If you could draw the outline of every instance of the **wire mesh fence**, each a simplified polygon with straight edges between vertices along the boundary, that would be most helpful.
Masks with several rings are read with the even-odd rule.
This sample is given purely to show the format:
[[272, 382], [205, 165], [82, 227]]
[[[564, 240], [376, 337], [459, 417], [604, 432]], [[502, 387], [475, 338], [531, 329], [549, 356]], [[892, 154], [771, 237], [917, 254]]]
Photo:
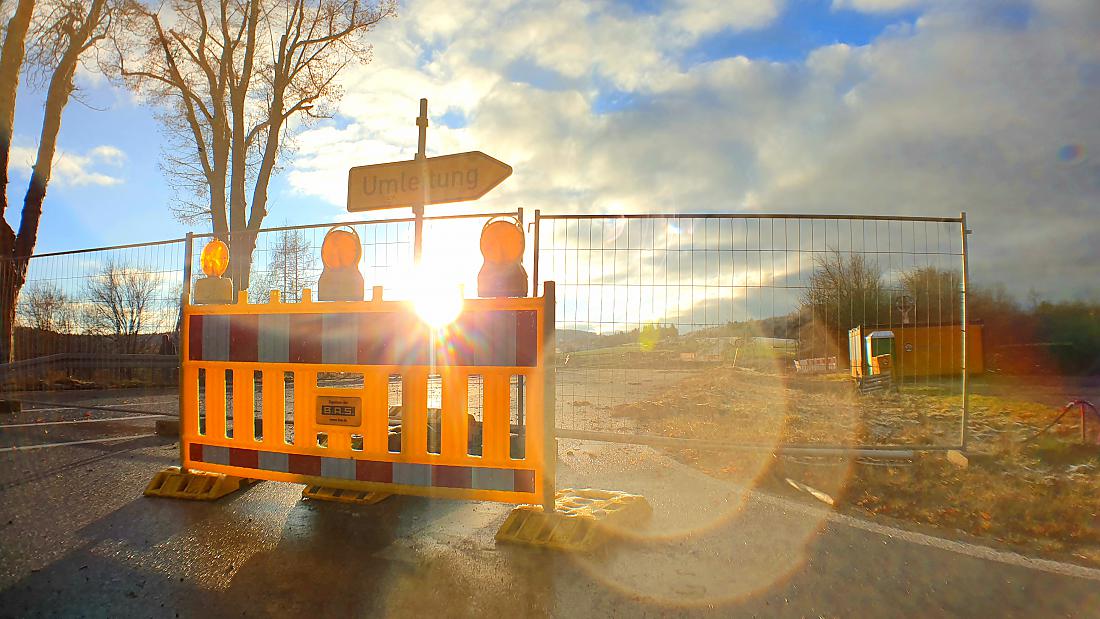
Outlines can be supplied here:
[[[178, 323], [184, 245], [181, 239], [160, 242], [35, 255], [28, 261], [25, 281], [18, 296], [12, 342], [12, 363], [5, 366], [4, 385], [5, 389], [56, 389], [98, 386], [161, 385], [174, 383], [176, 375], [175, 339]], [[10, 278], [12, 270], [4, 267], [2, 273]]]
[[969, 329], [969, 355], [964, 348], [964, 270], [963, 218], [923, 218], [715, 215], [536, 215], [537, 278], [557, 282], [558, 428], [567, 436], [629, 435], [644, 443], [647, 437], [673, 437], [755, 445], [906, 446], [958, 446], [963, 439], [966, 402], [963, 366], [969, 357], [971, 372], [980, 371], [980, 325]]
[[[563, 436], [611, 434], [644, 443], [653, 437], [719, 441], [732, 444], [955, 447], [965, 440], [966, 383], [963, 367], [981, 372], [980, 324], [965, 328], [965, 249], [962, 218], [914, 218], [717, 215], [535, 215], [534, 280], [557, 281], [557, 424]], [[184, 256], [191, 255], [190, 273], [200, 275], [200, 251], [211, 235], [194, 235], [190, 253], [185, 239], [33, 256], [17, 306], [13, 362], [0, 367], [4, 390], [160, 387], [169, 397], [176, 385], [180, 299], [187, 279]], [[272, 289], [286, 302], [300, 302], [305, 289], [315, 290], [321, 272], [320, 247], [330, 224], [269, 228], [256, 233], [247, 290], [250, 303], [264, 303]], [[363, 249], [359, 266], [368, 290], [379, 285], [387, 298], [406, 298], [411, 283], [425, 278], [413, 273], [412, 219], [344, 223], [358, 233]], [[492, 214], [427, 219], [424, 230], [424, 263], [435, 282], [460, 282], [473, 292], [481, 259], [476, 247], [480, 229]], [[522, 423], [520, 405], [515, 406], [513, 423]]]
[[[410, 285], [423, 279], [459, 284], [469, 291], [476, 290], [476, 276], [482, 259], [477, 249], [480, 230], [486, 221], [497, 216], [517, 216], [517, 212], [510, 212], [424, 218], [423, 251], [424, 276], [413, 274], [413, 248], [414, 220], [410, 218], [276, 227], [255, 232], [247, 287], [249, 303], [262, 303], [268, 300], [270, 291], [277, 290], [283, 302], [301, 302], [303, 290], [310, 289], [316, 299], [317, 282], [323, 270], [321, 247], [327, 232], [335, 226], [353, 230], [359, 236], [362, 252], [359, 266], [369, 295], [372, 287], [381, 286], [386, 297], [406, 298], [411, 294]], [[213, 234], [194, 235], [191, 271], [196, 278], [202, 274], [200, 262], [201, 251]]]
[[[53, 401], [64, 390], [64, 401], [97, 402], [104, 389], [129, 388], [127, 395], [152, 388], [159, 393], [157, 412], [161, 412], [178, 384], [178, 340], [181, 298], [189, 275], [202, 276], [200, 253], [213, 234], [192, 235], [190, 252], [187, 238], [137, 244], [34, 255], [28, 260], [26, 278], [15, 303], [12, 362], [0, 365], [0, 387], [7, 392], [37, 390], [36, 398]], [[315, 290], [323, 267], [320, 254], [324, 237], [334, 223], [266, 228], [255, 233], [247, 290], [249, 303], [266, 303], [271, 290], [279, 290], [282, 302], [301, 303], [304, 290]], [[413, 278], [413, 220], [407, 218], [337, 224], [356, 230], [362, 245], [360, 268], [370, 297], [372, 287], [381, 286], [386, 297], [406, 298]], [[480, 229], [489, 218], [516, 212], [426, 218], [424, 225], [424, 262], [441, 281], [462, 283], [472, 291], [481, 259], [477, 247]], [[12, 269], [3, 268], [0, 277], [12, 277]]]

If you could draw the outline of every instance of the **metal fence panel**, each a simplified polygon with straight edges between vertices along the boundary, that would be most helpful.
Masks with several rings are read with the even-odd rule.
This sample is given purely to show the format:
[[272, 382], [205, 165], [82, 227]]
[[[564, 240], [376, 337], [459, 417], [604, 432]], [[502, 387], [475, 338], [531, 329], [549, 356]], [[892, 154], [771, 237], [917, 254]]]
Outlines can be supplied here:
[[[211, 234], [196, 234], [190, 253], [185, 239], [39, 254], [29, 258], [27, 277], [17, 300], [13, 363], [0, 365], [0, 387], [5, 391], [57, 391], [85, 390], [86, 398], [66, 393], [65, 402], [115, 400], [151, 387], [159, 393], [158, 402], [175, 393], [178, 382], [179, 318], [181, 296], [188, 276], [185, 267], [186, 255], [191, 257], [190, 273], [201, 277], [200, 253]], [[257, 232], [248, 294], [254, 302], [267, 297], [269, 289], [279, 290], [284, 302], [298, 302], [304, 288], [315, 290], [322, 268], [320, 250], [325, 233], [336, 224], [351, 227], [359, 234], [364, 254], [360, 265], [367, 287], [382, 286], [387, 296], [397, 298], [407, 294], [412, 272], [412, 218], [357, 221], [266, 228]], [[480, 259], [476, 249], [480, 228], [490, 217], [518, 214], [514, 212], [425, 218], [425, 259], [447, 266], [448, 276], [463, 277], [467, 290], [473, 290]], [[115, 387], [131, 391], [109, 395], [101, 391]], [[50, 399], [49, 394], [40, 393], [23, 400]]]
[[5, 389], [55, 389], [174, 384], [176, 379], [175, 340], [178, 322], [184, 246], [182, 239], [159, 242], [34, 255], [29, 259], [26, 280], [17, 299], [12, 363], [3, 369]]
[[[562, 435], [666, 443], [672, 437], [724, 442], [733, 445], [807, 445], [849, 448], [958, 447], [964, 431], [964, 281], [962, 218], [781, 215], [542, 215], [536, 211], [537, 278], [556, 282], [558, 293], [558, 427]], [[892, 333], [896, 349], [887, 361], [865, 353], [866, 335]], [[849, 349], [850, 332], [859, 340]], [[852, 372], [851, 355], [859, 357]], [[885, 393], [868, 393], [885, 386]]]
[[[536, 213], [533, 244], [535, 290], [539, 280], [557, 282], [558, 375], [556, 396], [559, 433], [564, 436], [607, 436], [637, 442], [677, 439], [724, 444], [949, 448], [965, 442], [966, 381], [961, 366], [969, 358], [970, 371], [981, 371], [980, 326], [972, 326], [964, 348], [965, 298], [965, 219], [947, 218], [781, 215], [540, 215]], [[179, 301], [185, 282], [183, 239], [33, 256], [19, 301], [14, 362], [1, 371], [4, 390], [124, 387], [131, 389], [162, 385], [161, 392], [176, 393]], [[321, 270], [320, 244], [331, 223], [266, 229], [258, 232], [249, 293], [254, 300], [277, 288], [285, 301], [295, 302], [304, 287], [314, 289]], [[361, 266], [368, 288], [381, 285], [390, 299], [406, 294], [412, 267], [412, 219], [350, 222], [364, 244]], [[461, 279], [472, 292], [481, 257], [475, 249], [480, 228], [488, 218], [504, 213], [427, 219], [425, 230], [425, 260]], [[871, 368], [852, 378], [848, 329], [863, 337], [877, 330], [895, 333], [896, 360], [886, 393], [859, 393], [853, 384], [876, 387]], [[198, 259], [206, 235], [195, 235], [191, 271], [200, 274]]]

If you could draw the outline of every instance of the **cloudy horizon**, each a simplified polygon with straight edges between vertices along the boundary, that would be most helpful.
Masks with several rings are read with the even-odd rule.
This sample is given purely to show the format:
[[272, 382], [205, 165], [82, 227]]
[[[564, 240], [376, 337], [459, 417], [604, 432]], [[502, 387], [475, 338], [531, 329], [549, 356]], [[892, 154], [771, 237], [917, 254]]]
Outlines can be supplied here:
[[[399, 16], [372, 31], [373, 62], [347, 69], [341, 78], [345, 93], [334, 118], [303, 128], [274, 185], [267, 226], [345, 219], [347, 167], [410, 158], [415, 149], [417, 100], [430, 99], [429, 156], [479, 149], [513, 167], [514, 175], [478, 203], [433, 207], [432, 213], [534, 209], [560, 213], [684, 212], [874, 214], [950, 217], [969, 213], [971, 281], [977, 286], [1003, 283], [1021, 299], [1031, 291], [1051, 300], [1099, 298], [1100, 228], [1096, 223], [1100, 195], [1100, 7], [1089, 1], [975, 2], [928, 0], [743, 1], [716, 5], [702, 2], [449, 2], [416, 0], [402, 3]], [[83, 88], [88, 105], [70, 104], [60, 142], [64, 154], [46, 203], [39, 249], [44, 251], [178, 236], [185, 228], [168, 220], [170, 194], [156, 165], [162, 144], [151, 111], [95, 75], [84, 75]], [[38, 111], [20, 101], [11, 194], [18, 204], [26, 180], [17, 160], [32, 151]], [[119, 218], [98, 217], [103, 208], [118, 206]]]

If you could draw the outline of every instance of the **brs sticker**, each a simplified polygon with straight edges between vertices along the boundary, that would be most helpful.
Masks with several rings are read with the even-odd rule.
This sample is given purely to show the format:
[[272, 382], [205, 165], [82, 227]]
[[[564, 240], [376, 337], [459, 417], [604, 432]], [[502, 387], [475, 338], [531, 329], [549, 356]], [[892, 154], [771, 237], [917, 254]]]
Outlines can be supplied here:
[[329, 425], [359, 426], [361, 420], [361, 400], [357, 397], [335, 396], [318, 396], [317, 405], [317, 419], [315, 423]]

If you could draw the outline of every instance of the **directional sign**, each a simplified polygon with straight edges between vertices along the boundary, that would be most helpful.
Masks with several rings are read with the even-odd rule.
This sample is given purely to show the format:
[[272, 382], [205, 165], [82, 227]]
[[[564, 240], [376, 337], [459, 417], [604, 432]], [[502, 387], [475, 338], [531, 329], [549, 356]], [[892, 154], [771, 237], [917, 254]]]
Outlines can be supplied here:
[[512, 167], [479, 151], [437, 157], [356, 167], [349, 169], [348, 192], [348, 211], [353, 212], [474, 200], [478, 199], [512, 174]]

